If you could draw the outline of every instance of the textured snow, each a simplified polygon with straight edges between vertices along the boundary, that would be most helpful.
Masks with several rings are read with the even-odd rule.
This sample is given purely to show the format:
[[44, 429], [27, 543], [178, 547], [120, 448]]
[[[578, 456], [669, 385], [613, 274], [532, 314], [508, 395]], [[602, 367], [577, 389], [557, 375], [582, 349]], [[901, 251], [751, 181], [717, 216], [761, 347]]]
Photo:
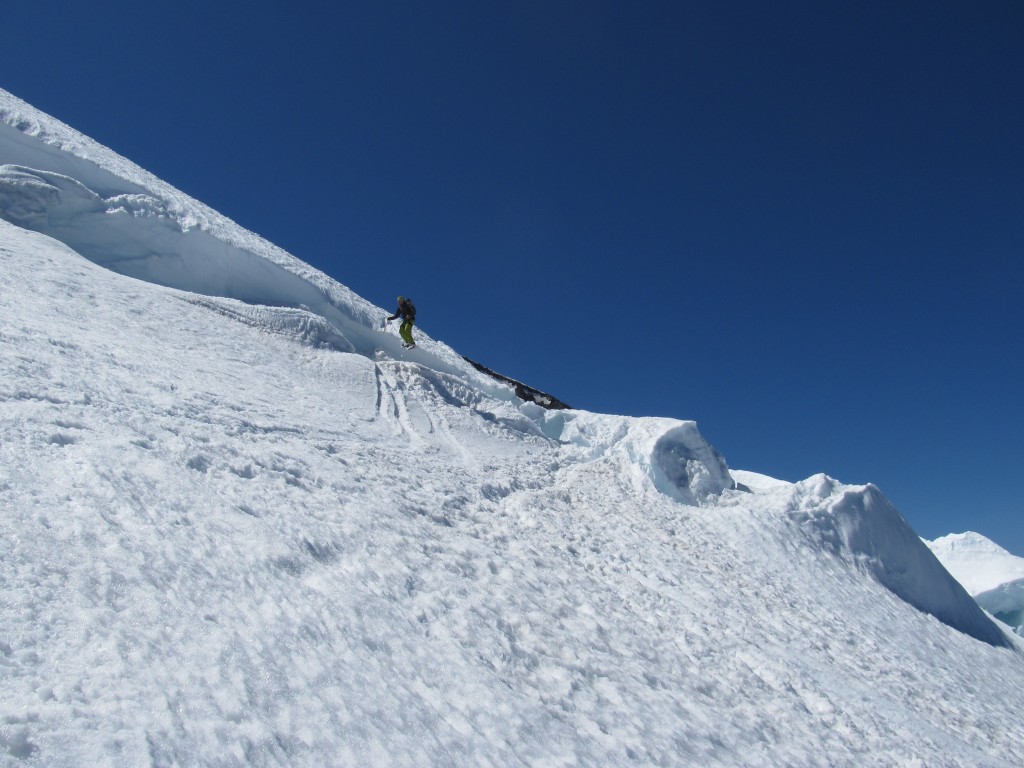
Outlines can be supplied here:
[[942, 567], [877, 488], [845, 485], [823, 475], [793, 484], [730, 468], [691, 421], [544, 410], [477, 372], [429, 336], [411, 353], [380, 323], [387, 312], [6, 93], [0, 92], [0, 586], [0, 765], [174, 765], [346, 766], [843, 765], [1006, 766], [1024, 764], [1024, 658], [1021, 641], [999, 630]]

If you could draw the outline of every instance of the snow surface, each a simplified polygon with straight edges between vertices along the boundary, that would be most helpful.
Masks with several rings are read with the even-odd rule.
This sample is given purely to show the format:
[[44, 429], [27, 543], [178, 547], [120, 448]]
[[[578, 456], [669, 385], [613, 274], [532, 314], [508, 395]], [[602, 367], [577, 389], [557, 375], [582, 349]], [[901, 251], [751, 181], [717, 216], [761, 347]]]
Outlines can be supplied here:
[[545, 410], [474, 370], [454, 351], [422, 334], [421, 350], [406, 351], [380, 323], [387, 312], [66, 127], [0, 90], [0, 686], [0, 765], [159, 765], [359, 766], [836, 765], [1004, 766], [1024, 764], [1024, 645], [988, 619], [874, 486], [846, 486], [821, 474], [795, 485], [730, 469], [692, 422]]
[[1016, 556], [982, 535], [974, 532], [951, 534], [926, 543], [943, 565], [974, 597], [983, 608], [1016, 629], [1019, 634], [1024, 634], [1024, 558]]

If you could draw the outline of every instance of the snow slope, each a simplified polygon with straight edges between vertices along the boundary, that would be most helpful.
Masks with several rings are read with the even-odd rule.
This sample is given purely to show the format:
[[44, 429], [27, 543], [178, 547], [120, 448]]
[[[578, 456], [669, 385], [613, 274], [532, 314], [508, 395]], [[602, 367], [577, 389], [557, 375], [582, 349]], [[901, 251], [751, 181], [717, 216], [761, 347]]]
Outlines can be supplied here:
[[1015, 765], [1024, 762], [1024, 660], [1020, 642], [997, 628], [944, 569], [875, 487], [845, 486], [822, 475], [794, 485], [730, 469], [692, 422], [544, 410], [476, 371], [449, 348], [428, 338], [411, 354], [379, 327], [384, 311], [45, 115], [0, 91], [0, 622], [0, 765], [416, 765]]
[[1016, 629], [1018, 633], [1024, 632], [1024, 558], [1014, 555], [980, 534], [972, 532], [952, 534], [926, 543], [943, 565], [974, 597], [981, 606], [998, 618]]

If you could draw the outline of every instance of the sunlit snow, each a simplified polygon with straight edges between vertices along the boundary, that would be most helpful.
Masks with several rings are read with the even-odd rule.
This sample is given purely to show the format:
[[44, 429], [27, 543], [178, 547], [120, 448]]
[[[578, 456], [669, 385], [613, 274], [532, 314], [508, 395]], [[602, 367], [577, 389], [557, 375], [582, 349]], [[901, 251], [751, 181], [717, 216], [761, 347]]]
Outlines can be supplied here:
[[1024, 764], [1024, 644], [986, 616], [874, 486], [847, 486], [822, 474], [794, 484], [732, 469], [692, 421], [545, 410], [478, 371], [429, 334], [429, 311], [423, 306], [419, 349], [403, 350], [384, 310], [51, 118], [0, 90], [0, 686], [0, 764], [62, 766], [148, 765], [297, 766], [920, 765], [1006, 766]]

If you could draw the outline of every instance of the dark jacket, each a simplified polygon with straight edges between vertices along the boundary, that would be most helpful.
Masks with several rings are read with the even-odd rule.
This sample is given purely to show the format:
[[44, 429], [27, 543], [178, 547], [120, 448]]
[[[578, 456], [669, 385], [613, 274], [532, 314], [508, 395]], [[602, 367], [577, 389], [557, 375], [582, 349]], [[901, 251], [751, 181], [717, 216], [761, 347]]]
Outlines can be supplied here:
[[389, 321], [396, 319], [400, 316], [404, 322], [414, 323], [416, 315], [416, 311], [415, 307], [410, 299], [404, 299], [403, 301], [399, 302], [397, 312], [388, 318]]

